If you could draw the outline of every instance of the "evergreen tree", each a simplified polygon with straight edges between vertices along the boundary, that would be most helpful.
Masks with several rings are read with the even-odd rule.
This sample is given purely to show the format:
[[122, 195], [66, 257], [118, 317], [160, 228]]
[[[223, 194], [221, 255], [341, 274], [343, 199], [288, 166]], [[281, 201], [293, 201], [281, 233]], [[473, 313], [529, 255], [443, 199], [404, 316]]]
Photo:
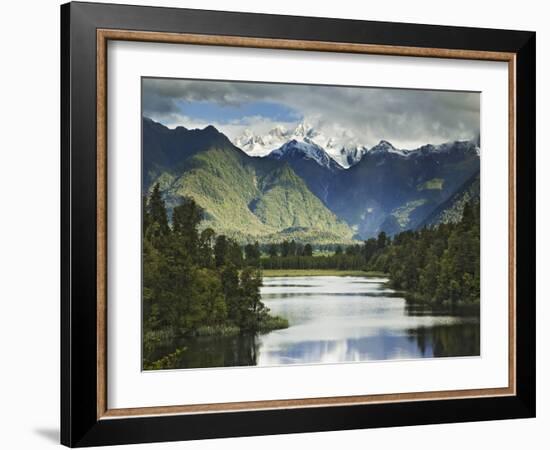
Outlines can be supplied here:
[[204, 268], [196, 269], [193, 275], [192, 293], [193, 302], [191, 305], [191, 311], [187, 311], [186, 314], [193, 314], [199, 318], [197, 326], [216, 326], [224, 323], [227, 317], [227, 307], [224, 296], [221, 280], [216, 271]]
[[278, 256], [278, 254], [277, 245], [271, 243], [268, 249], [268, 254], [270, 258], [274, 258]]
[[288, 252], [288, 256], [296, 256], [296, 252], [297, 246], [295, 241], [293, 240], [289, 243]]
[[246, 244], [244, 248], [245, 260], [248, 264], [249, 263], [255, 259], [254, 252], [254, 248], [253, 244], [249, 244], [251, 243], [247, 244]]
[[216, 239], [214, 247], [215, 266], [218, 267], [225, 265], [228, 251], [228, 243], [227, 239], [225, 235], [219, 235]]
[[226, 259], [227, 263], [233, 264], [235, 267], [239, 268], [243, 267], [243, 253], [241, 247], [235, 240], [231, 239], [227, 239], [227, 250]]
[[259, 264], [261, 254], [259, 244], [257, 241], [253, 244], [249, 244], [245, 245], [244, 251], [245, 255], [245, 260], [247, 265], [257, 267]]
[[142, 232], [143, 236], [146, 236], [146, 234], [151, 222], [148, 203], [146, 194], [142, 198]]
[[200, 266], [209, 268], [213, 268], [215, 265], [213, 251], [216, 237], [213, 228], [205, 228], [201, 233], [199, 239], [199, 262]]
[[286, 240], [285, 240], [280, 244], [281, 249], [280, 253], [282, 257], [286, 257], [289, 256], [289, 242]]
[[227, 307], [227, 314], [229, 319], [234, 323], [239, 324], [241, 320], [241, 313], [239, 305], [240, 304], [239, 281], [238, 271], [236, 267], [232, 265], [223, 266], [221, 273], [221, 280], [222, 288]]
[[262, 279], [260, 273], [249, 268], [245, 268], [241, 273], [240, 286], [241, 296], [243, 300], [240, 304], [240, 319], [239, 326], [243, 329], [253, 331], [257, 331], [262, 319], [267, 312], [267, 309], [261, 301], [260, 291], [259, 290], [262, 284]]
[[203, 211], [192, 198], [183, 198], [180, 205], [174, 208], [172, 218], [172, 228], [174, 236], [182, 247], [182, 250], [195, 259], [200, 258], [199, 247], [199, 237], [198, 226], [202, 219], [203, 215]]
[[147, 209], [148, 213], [147, 220], [149, 220], [151, 224], [156, 224], [157, 226], [155, 230], [158, 236], [164, 236], [168, 234], [170, 230], [168, 224], [168, 220], [165, 203], [160, 192], [159, 183], [155, 183], [154, 187], [149, 200]]
[[377, 246], [378, 250], [381, 250], [385, 248], [387, 244], [388, 240], [386, 233], [383, 231], [379, 233], [377, 240]]
[[374, 256], [377, 251], [378, 247], [377, 240], [373, 238], [371, 238], [366, 241], [364, 241], [363, 251], [364, 257], [366, 263], [369, 263]]

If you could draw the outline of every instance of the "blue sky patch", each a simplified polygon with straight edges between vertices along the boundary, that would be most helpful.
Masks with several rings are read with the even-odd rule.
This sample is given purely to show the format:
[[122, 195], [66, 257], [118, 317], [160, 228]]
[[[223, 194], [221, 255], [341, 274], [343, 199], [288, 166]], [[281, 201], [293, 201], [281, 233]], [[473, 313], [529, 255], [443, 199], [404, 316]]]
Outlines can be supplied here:
[[209, 123], [217, 122], [222, 124], [240, 120], [245, 117], [256, 116], [260, 116], [278, 122], [294, 122], [302, 118], [300, 114], [295, 110], [279, 103], [262, 101], [256, 101], [233, 105], [221, 104], [216, 102], [206, 101], [197, 101], [193, 102], [183, 101], [178, 101], [177, 106], [183, 115], [191, 118]]

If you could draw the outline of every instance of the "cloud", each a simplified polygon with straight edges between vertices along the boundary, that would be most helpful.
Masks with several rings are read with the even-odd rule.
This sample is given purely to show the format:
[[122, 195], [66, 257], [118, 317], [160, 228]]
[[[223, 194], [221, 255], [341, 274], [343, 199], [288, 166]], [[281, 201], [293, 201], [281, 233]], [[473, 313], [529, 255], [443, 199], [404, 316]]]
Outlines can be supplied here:
[[[163, 124], [169, 128], [174, 128], [178, 126], [184, 126], [189, 129], [202, 129], [209, 125], [213, 125], [219, 130], [223, 132], [228, 138], [232, 140], [241, 135], [245, 129], [252, 130], [259, 135], [266, 134], [277, 126], [281, 125], [280, 121], [273, 120], [269, 118], [260, 116], [245, 116], [241, 119], [227, 122], [207, 121], [177, 113], [166, 113], [153, 112], [145, 115], [155, 121]], [[289, 129], [296, 125], [295, 123], [285, 124]]]
[[[369, 146], [375, 145], [381, 139], [387, 140], [402, 148], [413, 148], [423, 144], [473, 138], [479, 133], [480, 113], [480, 101], [478, 93], [465, 92], [378, 88], [348, 87], [286, 84], [162, 79], [143, 79], [143, 113], [169, 126], [182, 125], [188, 127], [209, 125], [185, 114], [185, 104], [191, 102], [210, 102], [222, 106], [234, 107], [252, 102], [269, 102], [283, 105], [318, 128], [327, 136], [345, 131], [359, 143]], [[213, 123], [231, 138], [246, 127], [258, 132], [278, 124], [276, 120], [267, 116], [246, 116], [236, 121]]]

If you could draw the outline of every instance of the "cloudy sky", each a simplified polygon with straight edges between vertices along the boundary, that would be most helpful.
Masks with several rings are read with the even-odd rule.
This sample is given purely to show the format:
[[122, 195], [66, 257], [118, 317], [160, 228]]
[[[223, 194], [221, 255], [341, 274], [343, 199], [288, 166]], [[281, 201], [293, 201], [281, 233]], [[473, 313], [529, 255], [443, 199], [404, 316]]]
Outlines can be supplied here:
[[371, 147], [383, 139], [390, 141], [398, 148], [412, 149], [427, 143], [438, 144], [446, 141], [471, 139], [479, 134], [480, 118], [480, 102], [478, 93], [377, 88], [213, 81], [144, 78], [142, 91], [143, 115], [170, 127], [202, 128], [208, 125], [213, 125], [233, 140], [246, 129], [261, 136], [278, 125], [290, 129], [302, 121], [308, 122], [327, 137], [344, 135], [358, 144]]

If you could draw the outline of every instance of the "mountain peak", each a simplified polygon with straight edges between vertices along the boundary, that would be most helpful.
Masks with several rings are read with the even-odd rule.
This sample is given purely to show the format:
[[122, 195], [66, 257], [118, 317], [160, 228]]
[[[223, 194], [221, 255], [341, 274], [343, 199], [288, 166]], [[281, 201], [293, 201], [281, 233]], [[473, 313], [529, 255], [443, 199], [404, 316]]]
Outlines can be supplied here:
[[313, 127], [309, 123], [302, 121], [296, 127], [293, 134], [297, 136], [305, 137], [313, 133]]
[[[280, 124], [275, 126], [265, 134], [256, 134], [248, 129], [246, 129], [239, 135], [233, 139], [233, 143], [251, 156], [265, 156], [275, 149], [279, 148], [286, 143], [293, 140], [297, 142], [304, 141], [312, 143], [311, 138], [319, 138], [320, 134], [309, 123], [302, 121], [293, 128], [289, 129]], [[323, 142], [315, 143], [323, 145]]]
[[405, 156], [407, 152], [396, 148], [387, 140], [380, 140], [380, 142], [369, 150], [368, 151], [369, 154], [380, 154], [391, 153], [398, 154], [402, 156]]
[[151, 128], [159, 130], [162, 130], [166, 132], [170, 131], [170, 129], [161, 123], [154, 120], [148, 117], [144, 116], [143, 115], [142, 119], [144, 127]]
[[216, 133], [220, 133], [218, 129], [212, 125], [208, 125], [202, 130], [204, 131], [212, 133], [214, 132]]
[[396, 149], [389, 141], [385, 140], [380, 140], [380, 142], [375, 146], [371, 149], [371, 151], [375, 149], [378, 150], [390, 151], [391, 150], [396, 150]]
[[294, 138], [287, 142], [277, 149], [273, 150], [267, 157], [278, 160], [307, 159], [315, 161], [318, 164], [331, 170], [340, 169], [341, 167], [338, 163], [331, 158], [323, 148], [307, 138], [300, 140]]

